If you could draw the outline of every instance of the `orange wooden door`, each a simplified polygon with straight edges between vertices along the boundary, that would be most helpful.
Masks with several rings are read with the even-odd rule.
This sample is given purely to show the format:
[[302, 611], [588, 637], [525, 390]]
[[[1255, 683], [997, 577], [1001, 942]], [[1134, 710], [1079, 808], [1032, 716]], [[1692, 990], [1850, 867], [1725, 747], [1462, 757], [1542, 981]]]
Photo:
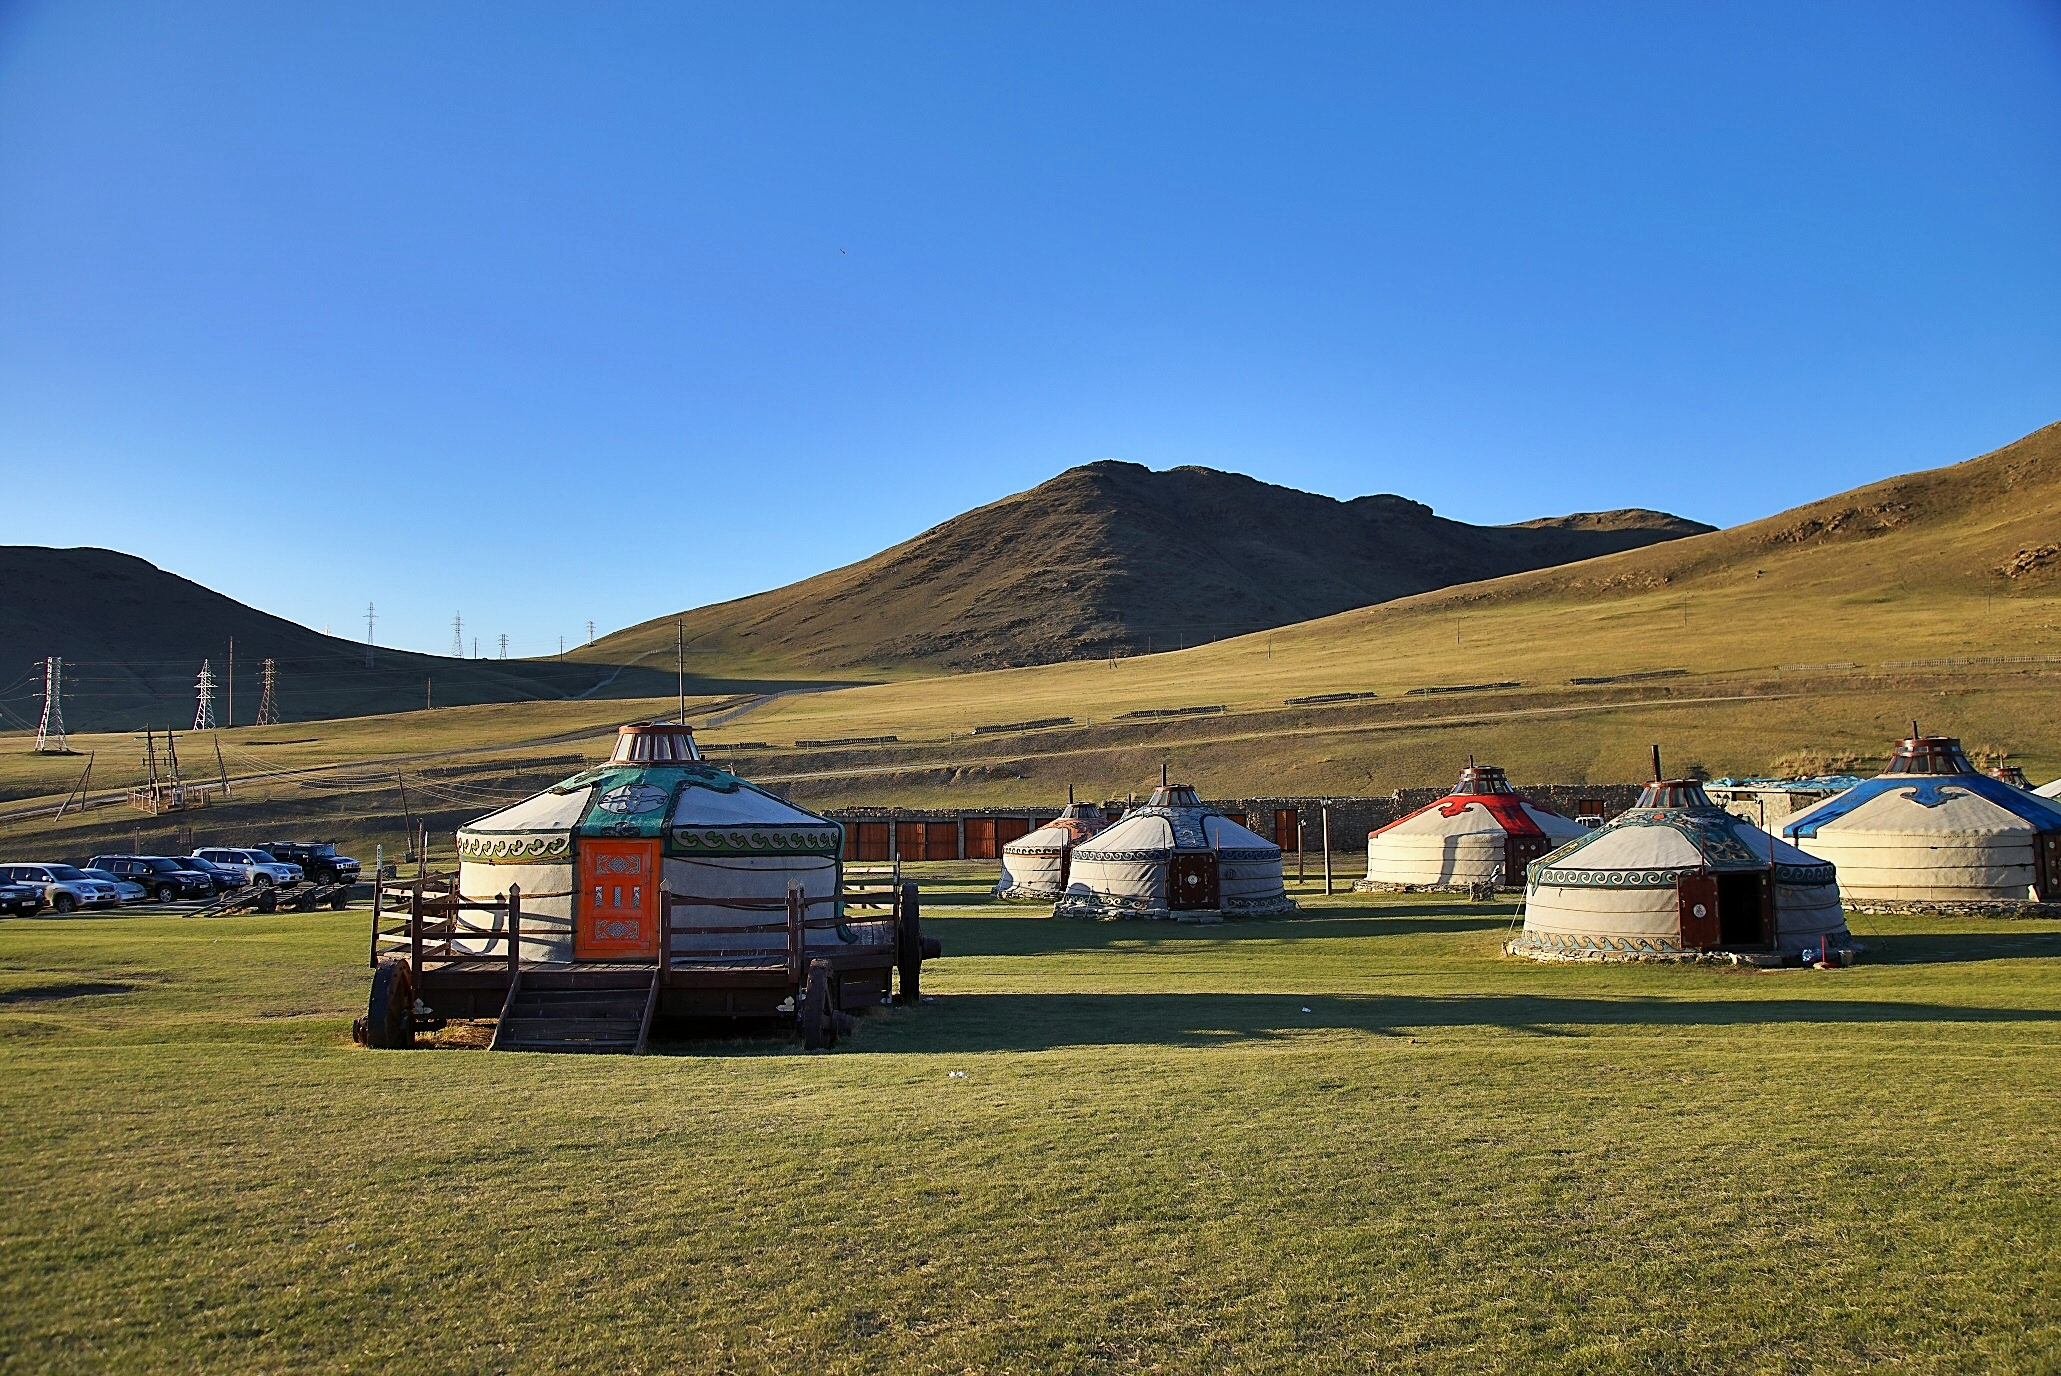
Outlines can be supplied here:
[[659, 841], [651, 840], [583, 839], [580, 844], [581, 887], [575, 929], [575, 959], [656, 958], [658, 949]]

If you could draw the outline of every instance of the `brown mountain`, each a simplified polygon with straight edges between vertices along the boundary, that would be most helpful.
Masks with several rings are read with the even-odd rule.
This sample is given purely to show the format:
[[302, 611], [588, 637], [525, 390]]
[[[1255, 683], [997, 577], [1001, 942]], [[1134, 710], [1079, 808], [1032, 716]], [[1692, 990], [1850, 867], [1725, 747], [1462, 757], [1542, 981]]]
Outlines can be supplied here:
[[672, 658], [682, 622], [692, 663], [761, 671], [923, 667], [961, 670], [1011, 666], [1198, 644], [1462, 583], [1591, 558], [1712, 530], [1710, 526], [1650, 510], [1586, 513], [1487, 528], [1441, 518], [1422, 503], [1387, 494], [1342, 501], [1199, 466], [1156, 472], [1132, 463], [1105, 461], [1070, 469], [1042, 485], [958, 516], [866, 560], [772, 591], [643, 623], [600, 640], [581, 657], [611, 660]]
[[[216, 719], [228, 722], [228, 641], [236, 640], [235, 723], [251, 725], [260, 705], [262, 659], [275, 659], [280, 713], [288, 721], [371, 714], [421, 707], [429, 690], [438, 705], [559, 698], [593, 691], [602, 677], [591, 664], [442, 658], [378, 648], [368, 668], [363, 644], [329, 636], [249, 606], [133, 556], [100, 548], [0, 547], [0, 729], [33, 728], [40, 713], [45, 656], [65, 659], [64, 719], [72, 731], [191, 725], [196, 713], [195, 679], [206, 659], [218, 685]], [[671, 692], [673, 676], [667, 672], [627, 673], [606, 692]]]

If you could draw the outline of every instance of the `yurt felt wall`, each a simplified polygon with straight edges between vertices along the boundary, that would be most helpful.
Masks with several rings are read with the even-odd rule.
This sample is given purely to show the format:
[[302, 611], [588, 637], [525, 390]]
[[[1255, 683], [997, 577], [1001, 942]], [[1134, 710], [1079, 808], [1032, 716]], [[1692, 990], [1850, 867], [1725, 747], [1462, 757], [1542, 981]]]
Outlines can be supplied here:
[[1972, 769], [1952, 737], [1915, 738], [1899, 743], [1887, 772], [1787, 819], [1781, 830], [1799, 847], [1838, 866], [1842, 891], [1849, 905], [2017, 904], [2061, 898], [2061, 804]]
[[[1836, 869], [1713, 805], [1693, 781], [1677, 781], [1651, 788], [1642, 804], [1530, 866], [1522, 937], [1510, 945], [1512, 952], [1540, 957], [1683, 958], [1708, 950], [1755, 951], [1786, 955], [1850, 942], [1839, 902]], [[1696, 902], [1700, 884], [1710, 885], [1708, 927], [1692, 926], [1684, 910]]]

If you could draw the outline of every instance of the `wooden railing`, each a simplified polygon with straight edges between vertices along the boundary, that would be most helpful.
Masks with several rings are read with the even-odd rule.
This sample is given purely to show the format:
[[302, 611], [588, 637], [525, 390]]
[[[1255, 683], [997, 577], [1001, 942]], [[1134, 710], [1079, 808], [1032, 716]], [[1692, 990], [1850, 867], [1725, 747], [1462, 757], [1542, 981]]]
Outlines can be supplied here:
[[[888, 868], [877, 875], [861, 872], [859, 886], [848, 886], [838, 894], [810, 897], [792, 882], [782, 900], [678, 895], [661, 881], [659, 896], [661, 930], [657, 958], [662, 976], [680, 968], [751, 965], [784, 969], [798, 985], [806, 965], [809, 932], [898, 921], [901, 898], [898, 871]], [[372, 910], [369, 963], [376, 968], [383, 958], [406, 957], [418, 989], [423, 969], [465, 962], [506, 961], [512, 978], [521, 970], [524, 946], [569, 947], [573, 926], [571, 919], [525, 911], [519, 885], [491, 899], [468, 898], [459, 893], [456, 875], [430, 874], [412, 880], [376, 885]], [[682, 911], [701, 907], [780, 915], [762, 922], [699, 924], [681, 921]], [[777, 934], [781, 940], [750, 946], [706, 946], [676, 952], [674, 938], [727, 938]], [[810, 908], [831, 907], [827, 915], [809, 916]], [[884, 910], [854, 917], [850, 908]]]
[[[521, 966], [523, 946], [562, 946], [571, 942], [571, 919], [522, 911], [523, 895], [518, 885], [491, 899], [466, 898], [458, 891], [456, 875], [431, 874], [393, 885], [382, 882], [376, 886], [371, 921], [370, 965], [377, 967], [383, 957], [405, 955], [418, 988], [423, 968], [462, 962], [506, 961], [512, 972]], [[458, 942], [465, 942], [471, 949], [457, 949]], [[484, 914], [485, 925], [474, 919]], [[567, 897], [561, 894], [534, 897]]]

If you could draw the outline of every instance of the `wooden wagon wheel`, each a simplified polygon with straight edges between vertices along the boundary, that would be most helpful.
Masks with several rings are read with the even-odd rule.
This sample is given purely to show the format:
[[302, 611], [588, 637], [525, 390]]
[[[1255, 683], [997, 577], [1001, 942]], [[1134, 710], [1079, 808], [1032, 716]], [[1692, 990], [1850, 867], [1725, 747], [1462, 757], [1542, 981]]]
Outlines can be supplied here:
[[365, 1044], [371, 1047], [385, 1049], [411, 1049], [414, 1044], [414, 1008], [415, 998], [409, 966], [403, 960], [389, 960], [379, 965], [373, 977], [365, 1022]]
[[800, 1016], [804, 1047], [809, 1050], [828, 1049], [834, 1045], [837, 1037], [837, 1023], [831, 1003], [831, 968], [828, 961], [812, 960], [807, 967], [800, 1002]]
[[903, 884], [897, 928], [897, 962], [899, 973], [899, 988], [898, 1001], [904, 1004], [914, 1004], [920, 1000], [921, 966], [925, 953], [921, 929], [919, 889], [914, 881]]
[[267, 884], [262, 886], [256, 901], [256, 908], [258, 912], [265, 914], [275, 913], [277, 909], [277, 899], [272, 886]]

